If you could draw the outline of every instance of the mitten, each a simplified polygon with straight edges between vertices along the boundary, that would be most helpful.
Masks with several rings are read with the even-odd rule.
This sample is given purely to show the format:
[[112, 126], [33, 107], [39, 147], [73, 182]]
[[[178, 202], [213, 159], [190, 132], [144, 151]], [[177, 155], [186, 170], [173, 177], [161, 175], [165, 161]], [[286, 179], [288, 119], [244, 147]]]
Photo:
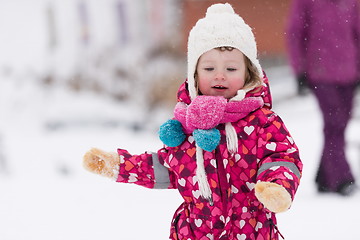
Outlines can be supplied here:
[[255, 184], [255, 194], [259, 201], [269, 210], [275, 213], [283, 212], [290, 208], [292, 201], [291, 195], [289, 193], [284, 187], [278, 184], [270, 182], [264, 182], [260, 181]]
[[114, 179], [116, 179], [118, 175], [119, 171], [120, 159], [119, 155], [115, 152], [105, 152], [101, 150], [96, 148], [92, 148], [87, 152], [86, 153], [83, 158], [83, 164], [84, 168], [91, 172]]
[[306, 73], [303, 73], [296, 76], [298, 87], [297, 85], [298, 89], [298, 94], [301, 95], [305, 95], [305, 91], [308, 85], [308, 82]]
[[186, 110], [186, 128], [195, 129], [210, 129], [216, 127], [220, 122], [224, 115], [224, 112], [227, 104], [227, 100], [221, 96], [208, 96], [203, 95], [195, 97], [191, 103]]
[[297, 80], [300, 85], [306, 85], [307, 81], [307, 77], [306, 73], [302, 73], [300, 74], [299, 74], [296, 76]]

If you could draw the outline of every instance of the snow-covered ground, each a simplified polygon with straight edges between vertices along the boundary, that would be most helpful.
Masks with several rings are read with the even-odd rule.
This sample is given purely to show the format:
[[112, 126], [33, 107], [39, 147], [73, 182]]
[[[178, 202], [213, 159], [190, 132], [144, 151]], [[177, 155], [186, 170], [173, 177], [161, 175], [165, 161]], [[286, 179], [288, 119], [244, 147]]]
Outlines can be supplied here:
[[[172, 215], [181, 200], [176, 190], [151, 190], [133, 185], [115, 183], [102, 177], [86, 172], [82, 167], [82, 155], [93, 146], [112, 151], [119, 147], [127, 149], [132, 153], [141, 153], [146, 150], [156, 150], [162, 146], [156, 134], [158, 124], [171, 116], [168, 111], [147, 113], [139, 106], [117, 102], [107, 97], [86, 92], [72, 92], [63, 88], [45, 88], [37, 85], [35, 79], [19, 79], [8, 76], [0, 79], [0, 240], [48, 240], [89, 240], [112, 239], [137, 240], [144, 239], [167, 239]], [[313, 181], [320, 154], [322, 142], [321, 119], [315, 99], [310, 95], [298, 98], [295, 93], [295, 83], [287, 67], [268, 70], [274, 101], [274, 108], [284, 120], [300, 149], [304, 167], [302, 182], [291, 210], [278, 215], [280, 232], [289, 240], [318, 239], [358, 239], [358, 224], [360, 192], [351, 197], [343, 197], [331, 194], [318, 195]], [[360, 179], [360, 101], [358, 93], [355, 115], [348, 129], [348, 147], [347, 151], [355, 176]], [[151, 120], [142, 131], [138, 126], [143, 119]]]

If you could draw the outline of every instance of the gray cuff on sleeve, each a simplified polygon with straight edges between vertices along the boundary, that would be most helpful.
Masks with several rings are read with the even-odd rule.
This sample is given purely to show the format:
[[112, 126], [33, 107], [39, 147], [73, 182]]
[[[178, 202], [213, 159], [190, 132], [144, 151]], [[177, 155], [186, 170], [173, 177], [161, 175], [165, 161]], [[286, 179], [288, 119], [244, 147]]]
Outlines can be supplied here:
[[295, 164], [291, 162], [279, 161], [275, 162], [264, 163], [261, 167], [260, 167], [257, 174], [258, 176], [263, 172], [273, 167], [285, 167], [287, 168], [296, 175], [299, 179], [301, 178], [301, 174], [299, 170]]
[[153, 166], [154, 168], [155, 182], [154, 189], [168, 189], [169, 185], [170, 187], [169, 171], [166, 167], [161, 164], [160, 164], [158, 156], [156, 153], [152, 153]]

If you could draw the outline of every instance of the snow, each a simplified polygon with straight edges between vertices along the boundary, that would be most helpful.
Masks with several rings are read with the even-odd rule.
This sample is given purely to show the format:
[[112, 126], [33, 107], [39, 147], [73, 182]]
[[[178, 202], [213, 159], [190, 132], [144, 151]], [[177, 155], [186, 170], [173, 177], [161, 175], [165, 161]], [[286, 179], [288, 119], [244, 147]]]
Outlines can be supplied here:
[[[113, 152], [118, 147], [127, 149], [132, 153], [141, 153], [146, 150], [156, 151], [161, 145], [156, 134], [156, 124], [170, 117], [169, 111], [165, 111], [158, 120], [153, 122], [140, 131], [132, 124], [132, 120], [143, 118], [139, 112], [143, 109], [128, 103], [118, 102], [106, 97], [88, 92], [73, 92], [62, 87], [52, 88], [40, 86], [31, 80], [27, 81], [3, 78], [0, 83], [0, 113], [1, 155], [6, 164], [1, 164], [0, 179], [1, 196], [0, 201], [0, 235], [2, 240], [43, 239], [80, 239], [93, 240], [110, 238], [123, 239], [167, 239], [172, 214], [181, 202], [179, 195], [176, 190], [151, 190], [133, 185], [116, 183], [99, 176], [86, 172], [81, 165], [82, 155], [92, 146]], [[360, 194], [349, 197], [343, 197], [331, 194], [317, 194], [313, 181], [321, 149], [322, 140], [320, 115], [314, 98], [310, 95], [303, 97], [295, 97], [295, 85], [287, 67], [269, 69], [268, 73], [272, 86], [275, 111], [282, 117], [299, 147], [304, 165], [303, 179], [292, 207], [287, 213], [278, 214], [280, 232], [288, 239], [355, 239], [360, 209], [358, 205]], [[348, 129], [348, 153], [355, 176], [359, 176], [360, 140], [358, 135], [359, 129], [359, 109], [357, 108], [353, 119]], [[284, 92], [284, 87], [290, 91]]]
[[[147, 150], [155, 151], [162, 146], [156, 134], [159, 124], [171, 117], [171, 110], [145, 109], [134, 102], [118, 102], [106, 95], [83, 91], [75, 92], [60, 84], [51, 86], [40, 85], [39, 75], [54, 67], [59, 76], [68, 75], [83, 57], [74, 33], [79, 26], [72, 24], [76, 16], [72, 0], [60, 2], [43, 0], [25, 1], [1, 1], [0, 14], [0, 53], [0, 240], [46, 239], [59, 240], [84, 240], [117, 239], [133, 240], [146, 239], [167, 239], [172, 215], [182, 201], [176, 190], [151, 190], [129, 184], [120, 184], [90, 173], [82, 169], [82, 156], [91, 146], [114, 152], [119, 147], [126, 149], [131, 153], [141, 153]], [[314, 178], [322, 147], [322, 127], [321, 116], [315, 100], [311, 94], [304, 97], [295, 96], [295, 82], [288, 67], [266, 69], [271, 83], [275, 111], [281, 116], [300, 149], [304, 167], [303, 178], [292, 207], [289, 211], [278, 215], [279, 229], [286, 239], [296, 240], [311, 239], [356, 239], [358, 223], [360, 192], [350, 197], [343, 197], [332, 194], [320, 194], [316, 192]], [[360, 178], [360, 110], [358, 93], [354, 117], [347, 130], [348, 147], [347, 152], [355, 177]], [[46, 49], [47, 45], [43, 13], [50, 2], [58, 9], [59, 18], [58, 29], [60, 45], [53, 55]], [[97, 23], [95, 31], [106, 31], [94, 39], [111, 39], [114, 34], [109, 26], [111, 19], [106, 17], [104, 24]], [[106, 0], [110, 5], [116, 1]], [[99, 76], [108, 75], [102, 71]], [[97, 12], [98, 19], [102, 12]], [[93, 5], [98, 1], [92, 0]], [[105, 5], [99, 9], [106, 9]]]

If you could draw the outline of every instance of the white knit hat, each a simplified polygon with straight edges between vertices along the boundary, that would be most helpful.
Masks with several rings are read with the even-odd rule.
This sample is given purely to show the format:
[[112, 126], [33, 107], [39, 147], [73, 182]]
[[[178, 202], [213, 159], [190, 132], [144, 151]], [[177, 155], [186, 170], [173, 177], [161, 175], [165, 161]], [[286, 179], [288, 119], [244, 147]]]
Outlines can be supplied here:
[[262, 69], [257, 58], [257, 50], [255, 38], [250, 27], [244, 21], [240, 16], [235, 13], [231, 5], [227, 3], [223, 4], [218, 3], [211, 6], [207, 9], [205, 18], [199, 19], [195, 26], [192, 29], [189, 34], [188, 43], [188, 69], [187, 76], [188, 80], [190, 97], [193, 99], [197, 96], [194, 77], [198, 60], [202, 54], [214, 48], [226, 46], [235, 48], [241, 51], [244, 55], [248, 57], [249, 59], [257, 69], [261, 79], [263, 76]]

